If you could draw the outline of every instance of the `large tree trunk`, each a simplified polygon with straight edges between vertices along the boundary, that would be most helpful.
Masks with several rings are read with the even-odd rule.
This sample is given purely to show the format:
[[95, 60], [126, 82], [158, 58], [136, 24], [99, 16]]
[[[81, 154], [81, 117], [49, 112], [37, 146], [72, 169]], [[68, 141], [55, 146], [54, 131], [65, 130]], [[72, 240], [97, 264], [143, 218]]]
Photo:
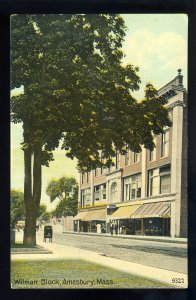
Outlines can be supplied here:
[[42, 178], [42, 168], [41, 159], [42, 149], [41, 145], [37, 145], [34, 152], [34, 159], [33, 178], [33, 201], [35, 205], [37, 218], [38, 217], [40, 204], [41, 196]]
[[34, 156], [33, 179], [33, 196], [32, 193], [32, 186], [31, 163], [31, 155], [28, 150], [24, 150], [25, 175], [24, 193], [25, 215], [26, 219], [25, 222], [25, 226], [23, 243], [29, 245], [36, 245], [36, 220], [38, 216], [39, 209], [41, 196], [41, 146], [39, 145], [35, 148], [34, 152]]
[[23, 244], [28, 245], [36, 245], [36, 219], [37, 217], [36, 212], [36, 208], [33, 202], [33, 200], [26, 205], [25, 217], [26, 217], [25, 221], [25, 225], [24, 234]]
[[[25, 218], [26, 216], [25, 223], [25, 227], [24, 234], [23, 243], [29, 245], [36, 245], [36, 221], [38, 217], [41, 197], [41, 193], [42, 177], [41, 170], [42, 166], [41, 161], [42, 143], [38, 143], [34, 148], [34, 155], [33, 178], [33, 194], [32, 191], [32, 186], [31, 163], [31, 153], [30, 156], [28, 150], [24, 150], [25, 177], [24, 190]], [[23, 134], [24, 138], [24, 142], [28, 144], [29, 140], [29, 128], [30, 124], [26, 123], [23, 123], [23, 127], [24, 131]], [[41, 86], [45, 80], [45, 58], [43, 53], [43, 58], [41, 76], [40, 81], [41, 79]]]

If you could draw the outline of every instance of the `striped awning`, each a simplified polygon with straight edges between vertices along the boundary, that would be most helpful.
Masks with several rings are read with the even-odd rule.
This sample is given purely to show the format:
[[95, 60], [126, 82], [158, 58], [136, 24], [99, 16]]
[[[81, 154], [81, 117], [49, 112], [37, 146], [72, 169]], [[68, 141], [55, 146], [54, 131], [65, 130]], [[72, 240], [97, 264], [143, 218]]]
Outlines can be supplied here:
[[168, 202], [158, 202], [154, 203], [146, 203], [144, 204], [137, 210], [131, 216], [131, 218], [150, 218], [154, 217], [169, 218], [171, 215], [170, 209], [170, 205], [168, 205]]
[[111, 221], [113, 219], [129, 219], [134, 212], [140, 207], [141, 207], [141, 204], [136, 204], [138, 205], [132, 205], [120, 207], [110, 216]]
[[79, 212], [74, 218], [74, 220], [89, 221], [106, 221], [106, 217], [107, 211], [106, 213], [106, 208], [102, 209], [96, 209], [91, 211], [83, 212]]

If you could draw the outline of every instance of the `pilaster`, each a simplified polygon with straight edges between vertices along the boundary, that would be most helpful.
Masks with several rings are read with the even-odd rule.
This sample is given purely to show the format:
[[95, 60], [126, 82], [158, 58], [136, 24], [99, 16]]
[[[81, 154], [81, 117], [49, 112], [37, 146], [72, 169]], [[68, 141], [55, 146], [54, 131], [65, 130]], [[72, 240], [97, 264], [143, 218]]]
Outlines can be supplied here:
[[171, 167], [171, 193], [176, 193], [175, 208], [175, 236], [178, 237], [180, 236], [180, 226], [181, 204], [181, 181], [182, 159], [182, 142], [183, 122], [183, 103], [180, 101], [173, 106], [173, 117], [172, 138], [172, 146]]
[[146, 196], [146, 191], [147, 177], [147, 173], [146, 162], [147, 164], [146, 160], [147, 152], [146, 147], [145, 149], [142, 145], [142, 153], [141, 153], [142, 159], [142, 163], [141, 182], [142, 182], [141, 189], [141, 198], [145, 198]]

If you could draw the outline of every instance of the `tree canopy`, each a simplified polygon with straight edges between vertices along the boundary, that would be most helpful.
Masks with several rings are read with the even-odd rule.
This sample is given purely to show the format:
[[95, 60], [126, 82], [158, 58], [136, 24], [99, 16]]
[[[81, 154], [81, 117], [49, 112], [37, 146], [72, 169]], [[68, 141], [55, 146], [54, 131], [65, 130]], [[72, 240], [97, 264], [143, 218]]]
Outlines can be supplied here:
[[50, 197], [50, 201], [52, 202], [56, 199], [59, 199], [60, 201], [55, 210], [53, 213], [58, 217], [65, 216], [76, 215], [77, 211], [78, 201], [78, 186], [76, 181], [75, 178], [71, 177], [63, 177], [57, 180], [52, 180], [48, 185], [46, 191], [47, 195]]
[[47, 221], [49, 219], [50, 215], [49, 211], [48, 213], [47, 210], [47, 206], [44, 204], [40, 204], [39, 212], [38, 217], [41, 221], [42, 220]]
[[145, 100], [139, 103], [132, 97], [131, 92], [139, 89], [140, 80], [137, 69], [131, 64], [124, 66], [121, 61], [123, 57], [122, 43], [127, 30], [123, 20], [119, 15], [97, 14], [77, 15], [21, 15], [12, 17], [12, 33], [11, 46], [12, 68], [11, 77], [12, 87], [24, 86], [24, 94], [14, 98], [12, 102], [12, 121], [17, 122], [22, 121], [27, 128], [28, 139], [24, 141], [23, 148], [29, 147], [33, 149], [38, 142], [42, 144], [42, 164], [47, 165], [52, 158], [52, 151], [58, 146], [60, 138], [64, 140], [63, 149], [67, 150], [66, 155], [71, 158], [77, 157], [79, 167], [83, 169], [93, 168], [98, 164], [108, 161], [114, 153], [114, 147], [122, 151], [126, 143], [133, 151], [140, 151], [142, 143], [146, 148], [153, 145], [152, 133], [158, 134], [162, 131], [162, 127], [170, 124], [167, 115], [167, 111], [163, 106], [165, 100], [159, 98], [155, 89], [150, 85], [146, 86]]
[[25, 215], [24, 208], [24, 204], [23, 199], [24, 201], [24, 196], [22, 192], [14, 190], [11, 190], [10, 197], [10, 204], [11, 222], [11, 226], [14, 228], [18, 220], [24, 220]]

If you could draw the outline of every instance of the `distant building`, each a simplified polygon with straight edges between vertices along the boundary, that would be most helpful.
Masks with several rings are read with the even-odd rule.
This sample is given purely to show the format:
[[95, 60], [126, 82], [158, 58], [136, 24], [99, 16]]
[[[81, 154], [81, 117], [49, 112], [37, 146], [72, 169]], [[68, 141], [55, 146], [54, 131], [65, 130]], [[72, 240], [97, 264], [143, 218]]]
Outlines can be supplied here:
[[97, 225], [101, 224], [101, 233], [110, 232], [110, 223], [115, 220], [118, 225], [118, 233], [134, 235], [155, 235], [160, 236], [183, 237], [187, 237], [187, 94], [186, 90], [183, 86], [183, 77], [178, 69], [178, 75], [159, 90], [159, 95], [163, 95], [167, 97], [168, 103], [169, 114], [173, 124], [171, 128], [165, 128], [164, 134], [159, 135], [154, 137], [156, 148], [152, 151], [143, 148], [141, 153], [134, 153], [127, 149], [127, 155], [116, 154], [115, 165], [108, 168], [99, 168], [87, 173], [80, 173], [79, 188], [78, 213], [74, 218], [74, 231], [97, 232]]

